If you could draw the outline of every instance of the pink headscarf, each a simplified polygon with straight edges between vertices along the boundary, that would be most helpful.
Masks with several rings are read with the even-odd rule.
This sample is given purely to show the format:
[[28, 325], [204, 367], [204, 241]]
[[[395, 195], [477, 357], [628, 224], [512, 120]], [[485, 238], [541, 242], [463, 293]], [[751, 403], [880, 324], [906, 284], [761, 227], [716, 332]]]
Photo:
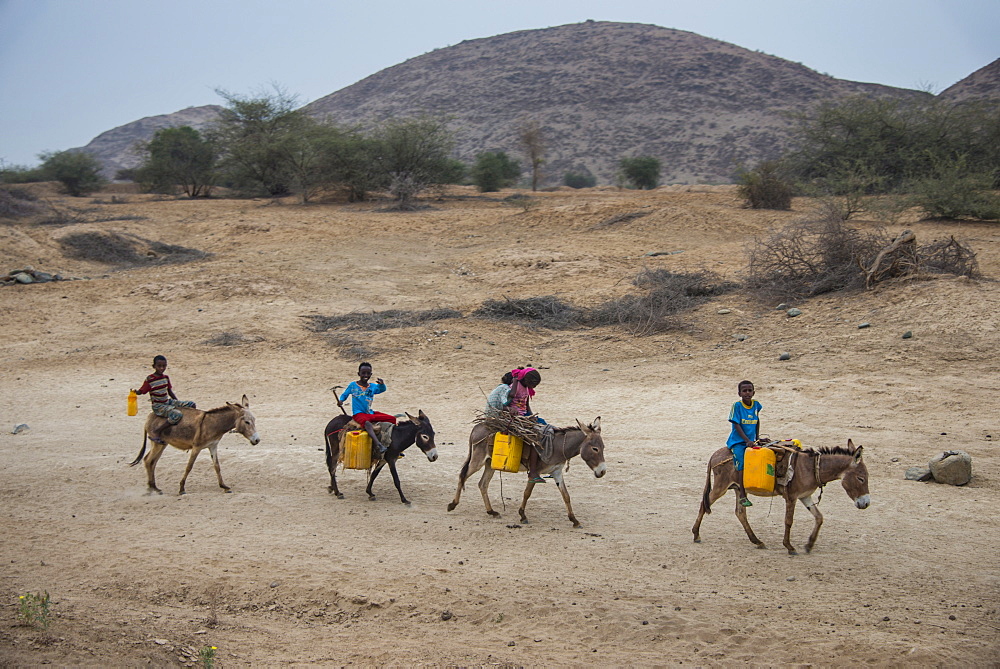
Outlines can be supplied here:
[[[515, 369], [511, 370], [511, 374], [513, 378], [519, 381], [522, 381], [524, 376], [531, 371], [536, 371], [535, 368], [527, 367], [523, 368]], [[529, 396], [534, 396], [535, 392], [534, 388], [525, 388], [528, 392]]]

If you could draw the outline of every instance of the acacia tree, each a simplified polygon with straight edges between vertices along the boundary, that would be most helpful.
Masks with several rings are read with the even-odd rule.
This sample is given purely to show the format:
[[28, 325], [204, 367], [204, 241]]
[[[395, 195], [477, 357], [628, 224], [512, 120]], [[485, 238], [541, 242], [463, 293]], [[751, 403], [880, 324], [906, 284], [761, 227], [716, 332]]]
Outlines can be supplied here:
[[40, 154], [39, 158], [43, 161], [39, 170], [44, 179], [59, 181], [68, 194], [75, 197], [87, 195], [97, 190], [106, 183], [106, 179], [101, 175], [101, 164], [97, 158], [91, 154], [84, 151], [67, 150], [56, 152], [47, 152]]
[[221, 165], [232, 187], [251, 193], [262, 193], [272, 196], [288, 195], [293, 177], [290, 173], [288, 144], [301, 132], [305, 123], [305, 113], [296, 108], [296, 99], [277, 86], [272, 92], [262, 92], [253, 97], [241, 96], [220, 89], [216, 91], [227, 103], [210, 132], [210, 137], [221, 149]]
[[442, 122], [426, 117], [390, 121], [376, 130], [373, 137], [374, 147], [373, 156], [382, 187], [386, 187], [397, 201], [397, 207], [402, 210], [411, 209], [413, 199], [422, 191], [432, 185], [446, 183], [455, 171], [455, 164], [450, 155], [454, 144], [453, 137]]
[[166, 128], [157, 131], [149, 142], [138, 147], [144, 158], [143, 162], [133, 176], [147, 190], [153, 192], [172, 192], [179, 185], [185, 194], [191, 197], [209, 196], [216, 180], [215, 164], [217, 157], [217, 151], [214, 145], [189, 125], [176, 128]]
[[532, 120], [524, 123], [518, 128], [518, 138], [531, 170], [531, 178], [532, 192], [537, 191], [541, 175], [541, 167], [545, 161], [545, 144], [541, 128], [537, 120]]

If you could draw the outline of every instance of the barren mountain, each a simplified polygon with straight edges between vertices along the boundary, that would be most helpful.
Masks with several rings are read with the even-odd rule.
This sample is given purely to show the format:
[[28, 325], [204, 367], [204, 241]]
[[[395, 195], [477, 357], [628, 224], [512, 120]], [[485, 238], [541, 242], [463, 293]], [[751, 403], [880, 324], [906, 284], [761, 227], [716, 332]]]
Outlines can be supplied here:
[[[528, 119], [540, 123], [547, 146], [544, 184], [557, 184], [567, 170], [588, 169], [603, 183], [611, 183], [621, 156], [652, 155], [662, 160], [664, 183], [731, 182], [735, 167], [778, 156], [790, 144], [788, 112], [804, 111], [818, 102], [853, 95], [886, 96], [929, 96], [924, 92], [835, 79], [796, 63], [689, 32], [642, 24], [589, 21], [545, 29], [521, 31], [463, 42], [410, 59], [306, 105], [306, 112], [341, 123], [368, 125], [387, 119], [427, 114], [446, 119], [455, 134], [458, 158], [470, 162], [482, 151], [502, 149], [520, 159], [516, 129]], [[211, 105], [143, 119], [103, 133], [84, 148], [103, 160], [107, 176], [138, 163], [130, 149], [137, 140], [148, 140], [158, 128], [182, 125], [202, 128], [214, 119], [221, 108]], [[995, 96], [1000, 88], [1000, 61], [995, 61], [945, 91], [942, 96], [957, 100]]]
[[649, 154], [662, 160], [665, 183], [729, 181], [737, 165], [776, 156], [787, 144], [790, 122], [784, 113], [806, 109], [817, 102], [854, 94], [901, 96], [926, 95], [915, 91], [835, 79], [793, 62], [688, 32], [643, 24], [590, 21], [545, 29], [522, 31], [462, 43], [434, 51], [389, 68], [306, 106], [307, 111], [345, 123], [362, 123], [423, 113], [449, 118], [457, 138], [458, 157], [469, 162], [480, 151], [499, 149], [517, 153], [517, 126], [528, 118], [541, 123], [548, 146], [546, 171], [550, 183], [558, 181], [566, 170], [586, 167], [604, 183], [611, 181], [620, 156]]
[[83, 148], [97, 157], [103, 164], [103, 172], [107, 178], [113, 178], [119, 169], [138, 166], [140, 158], [133, 149], [135, 143], [151, 139], [157, 130], [172, 127], [189, 126], [197, 130], [201, 130], [216, 119], [222, 108], [216, 104], [197, 107], [190, 107], [174, 113], [147, 117], [109, 130], [99, 135]]
[[965, 101], [979, 99], [987, 99], [1000, 100], [1000, 57], [991, 63], [978, 70], [940, 93], [940, 97], [953, 101]]

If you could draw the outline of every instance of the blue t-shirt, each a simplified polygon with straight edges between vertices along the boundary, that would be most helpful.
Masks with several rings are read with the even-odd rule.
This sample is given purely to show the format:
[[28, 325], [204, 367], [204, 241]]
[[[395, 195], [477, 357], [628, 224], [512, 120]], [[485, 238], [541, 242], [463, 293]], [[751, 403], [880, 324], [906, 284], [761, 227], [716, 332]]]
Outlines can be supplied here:
[[349, 395], [351, 398], [351, 414], [367, 414], [371, 413], [371, 405], [375, 394], [385, 392], [386, 388], [386, 384], [370, 383], [367, 388], [363, 388], [356, 382], [351, 382], [339, 398], [342, 403]]
[[746, 436], [753, 441], [758, 440], [758, 435], [759, 413], [762, 409], [762, 405], [754, 399], [750, 409], [748, 409], [741, 400], [734, 403], [730, 412], [729, 421], [732, 425], [731, 433], [727, 442], [727, 447], [732, 447], [735, 445], [741, 445], [745, 443], [743, 439], [738, 433], [735, 426], [739, 424]]

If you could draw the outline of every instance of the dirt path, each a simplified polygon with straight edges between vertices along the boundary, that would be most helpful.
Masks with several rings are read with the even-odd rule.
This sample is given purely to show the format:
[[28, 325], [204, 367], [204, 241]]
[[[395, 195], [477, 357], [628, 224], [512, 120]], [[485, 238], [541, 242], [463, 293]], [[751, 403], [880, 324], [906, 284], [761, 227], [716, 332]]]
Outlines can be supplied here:
[[[701, 191], [546, 193], [526, 211], [480, 196], [445, 200], [415, 214], [380, 213], [378, 205], [297, 207], [256, 202], [173, 202], [128, 195], [125, 204], [91, 205], [98, 214], [142, 217], [69, 226], [0, 226], [2, 268], [27, 264], [92, 279], [0, 289], [0, 579], [0, 665], [120, 665], [197, 663], [200, 649], [216, 646], [216, 666], [353, 665], [760, 665], [995, 666], [1000, 662], [1000, 521], [989, 511], [1000, 503], [997, 334], [1000, 292], [994, 282], [938, 278], [808, 301], [797, 319], [733, 293], [694, 310], [681, 331], [637, 339], [614, 329], [528, 330], [467, 317], [396, 330], [340, 333], [364, 348], [389, 387], [376, 409], [428, 413], [436, 428], [440, 459], [432, 464], [414, 450], [399, 463], [409, 507], [400, 504], [387, 471], [376, 482], [377, 501], [366, 500], [362, 472], [340, 473], [345, 500], [329, 495], [320, 431], [336, 410], [328, 387], [355, 379], [356, 361], [339, 356], [335, 339], [306, 329], [307, 318], [361, 310], [453, 308], [467, 315], [488, 298], [552, 295], [583, 306], [626, 293], [640, 268], [709, 269], [737, 279], [745, 240], [804, 213], [746, 212], [726, 187]], [[789, 557], [781, 545], [783, 505], [758, 497], [749, 518], [768, 550], [754, 550], [733, 516], [733, 495], [723, 498], [703, 523], [701, 545], [690, 540], [708, 457], [727, 437], [725, 417], [741, 377], [755, 380], [765, 433], [820, 446], [862, 443], [871, 477], [872, 507], [859, 512], [837, 483], [826, 488], [821, 507], [826, 518], [815, 552]], [[609, 474], [598, 480], [578, 458], [565, 476], [582, 528], [573, 529], [554, 485], [539, 486], [528, 506], [529, 524], [517, 521], [524, 474], [494, 478], [491, 494], [501, 519], [486, 516], [473, 478], [456, 510], [448, 513], [472, 418], [505, 368], [531, 362], [543, 370], [535, 408], [557, 426], [601, 417]], [[177, 394], [207, 408], [248, 395], [264, 441], [256, 447], [231, 434], [220, 445], [222, 471], [234, 494], [219, 491], [207, 455], [195, 465], [182, 498], [175, 493], [187, 456], [169, 448], [156, 470], [163, 496], [146, 496], [142, 469], [127, 467], [141, 447], [141, 419], [125, 416], [125, 393], [141, 382], [155, 353], [166, 354]], [[56, 240], [85, 230], [114, 231], [209, 252], [203, 261], [116, 272], [64, 257]], [[1000, 227], [908, 221], [919, 238], [959, 237], [974, 246], [987, 277], [1000, 276]], [[904, 481], [904, 471], [947, 449], [965, 450], [974, 458], [974, 480], [964, 488]], [[43, 591], [52, 594], [51, 623], [46, 631], [18, 624], [18, 595]], [[800, 508], [792, 539], [801, 549], [813, 523]], [[621, 213], [647, 212], [629, 222], [601, 225]]]

